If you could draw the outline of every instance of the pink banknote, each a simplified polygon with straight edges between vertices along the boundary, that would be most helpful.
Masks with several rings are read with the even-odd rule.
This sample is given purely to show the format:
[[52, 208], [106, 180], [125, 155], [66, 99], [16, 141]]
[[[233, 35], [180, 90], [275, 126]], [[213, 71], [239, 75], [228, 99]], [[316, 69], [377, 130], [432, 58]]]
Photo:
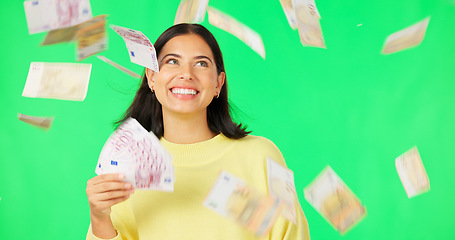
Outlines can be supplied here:
[[89, 0], [30, 0], [24, 2], [24, 6], [29, 32], [31, 34], [47, 31], [68, 27], [76, 25], [92, 18], [92, 14]]
[[125, 42], [130, 58], [131, 62], [135, 63], [142, 66], [146, 67], [156, 72], [159, 72], [159, 67], [156, 54], [156, 50], [150, 41], [142, 32], [131, 29], [118, 26], [114, 25], [109, 25], [113, 30], [122, 37]]
[[125, 180], [133, 184], [135, 188], [166, 191], [173, 192], [174, 180], [174, 169], [171, 156], [161, 144], [157, 137], [143, 128], [135, 119], [129, 118], [111, 135], [105, 144], [101, 152], [95, 172], [99, 175], [109, 173], [121, 173], [125, 176]]

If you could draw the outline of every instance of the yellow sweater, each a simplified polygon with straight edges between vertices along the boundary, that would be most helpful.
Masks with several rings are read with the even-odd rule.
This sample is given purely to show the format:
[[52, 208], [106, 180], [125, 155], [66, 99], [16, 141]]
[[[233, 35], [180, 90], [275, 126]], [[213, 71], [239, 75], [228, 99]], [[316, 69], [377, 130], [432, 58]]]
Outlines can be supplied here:
[[[281, 217], [277, 219], [270, 232], [266, 236], [258, 238], [252, 233], [232, 220], [221, 216], [202, 205], [203, 201], [217, 178], [219, 173], [224, 170], [236, 176], [264, 194], [268, 194], [267, 175], [267, 155], [285, 167], [285, 162], [279, 150], [270, 140], [260, 137], [250, 135], [238, 140], [230, 139], [221, 134], [209, 140], [193, 144], [174, 144], [161, 137], [161, 143], [172, 155], [175, 168], [175, 184], [173, 193], [156, 191], [136, 190], [129, 199], [112, 207], [111, 216], [112, 222], [118, 233], [114, 240], [126, 239], [157, 240], [260, 240], [266, 239], [275, 240], [285, 239], [290, 240], [310, 240], [308, 225], [297, 199], [297, 204], [296, 208], [298, 219], [297, 225]], [[91, 232], [90, 227], [86, 239], [99, 240]]]

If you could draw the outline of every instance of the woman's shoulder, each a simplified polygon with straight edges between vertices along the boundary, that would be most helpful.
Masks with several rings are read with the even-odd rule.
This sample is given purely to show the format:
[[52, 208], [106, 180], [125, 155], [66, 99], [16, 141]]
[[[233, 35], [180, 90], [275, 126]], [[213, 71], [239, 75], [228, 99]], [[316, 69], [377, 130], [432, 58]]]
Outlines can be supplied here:
[[279, 149], [275, 144], [274, 142], [267, 138], [262, 136], [250, 135], [248, 135], [244, 137], [240, 139], [239, 138], [239, 143], [242, 145], [246, 148], [251, 150], [251, 151], [255, 150], [257, 151], [269, 153], [273, 155], [280, 155], [281, 157], [281, 153]]
[[246, 143], [261, 144], [275, 146], [276, 148], [276, 145], [269, 139], [265, 137], [261, 136], [252, 135], [248, 135], [244, 137], [240, 139], [238, 139]]

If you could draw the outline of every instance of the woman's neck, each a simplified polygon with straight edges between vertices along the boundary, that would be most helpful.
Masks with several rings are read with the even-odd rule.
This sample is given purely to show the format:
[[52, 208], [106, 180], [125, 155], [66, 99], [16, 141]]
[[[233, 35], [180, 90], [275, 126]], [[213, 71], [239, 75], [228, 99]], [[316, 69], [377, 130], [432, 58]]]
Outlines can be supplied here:
[[190, 144], [205, 141], [212, 138], [217, 135], [210, 130], [208, 126], [206, 114], [199, 114], [196, 116], [188, 116], [172, 114], [167, 114], [163, 113], [163, 122], [164, 132], [163, 137], [168, 141], [173, 143], [182, 144]]

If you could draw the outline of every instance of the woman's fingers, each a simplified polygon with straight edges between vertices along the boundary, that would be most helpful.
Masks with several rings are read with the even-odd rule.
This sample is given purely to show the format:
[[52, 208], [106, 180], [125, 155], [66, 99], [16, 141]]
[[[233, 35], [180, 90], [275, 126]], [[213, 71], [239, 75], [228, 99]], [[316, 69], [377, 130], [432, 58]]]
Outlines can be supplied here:
[[104, 211], [109, 209], [114, 205], [123, 201], [124, 201], [130, 197], [131, 191], [129, 190], [127, 191], [114, 191], [96, 194], [91, 196], [91, 199], [89, 199], [90, 209], [95, 212], [104, 212]]
[[118, 198], [123, 198], [128, 196], [135, 190], [131, 189], [127, 189], [123, 190], [114, 190], [102, 192], [99, 192], [91, 196], [93, 197], [92, 199], [96, 201], [107, 201]]
[[90, 208], [92, 213], [99, 216], [108, 216], [110, 212], [110, 208], [114, 205], [125, 200], [129, 198], [130, 194], [135, 191], [131, 183], [123, 182], [124, 176], [120, 174], [104, 174], [102, 175], [96, 176], [91, 179], [87, 181], [87, 186], [86, 191], [89, 203]]
[[116, 182], [124, 180], [125, 176], [121, 174], [114, 173], [112, 174], [102, 174], [94, 177], [89, 180], [88, 179], [87, 185], [96, 185], [100, 183], [107, 182], [112, 182], [110, 181]]

